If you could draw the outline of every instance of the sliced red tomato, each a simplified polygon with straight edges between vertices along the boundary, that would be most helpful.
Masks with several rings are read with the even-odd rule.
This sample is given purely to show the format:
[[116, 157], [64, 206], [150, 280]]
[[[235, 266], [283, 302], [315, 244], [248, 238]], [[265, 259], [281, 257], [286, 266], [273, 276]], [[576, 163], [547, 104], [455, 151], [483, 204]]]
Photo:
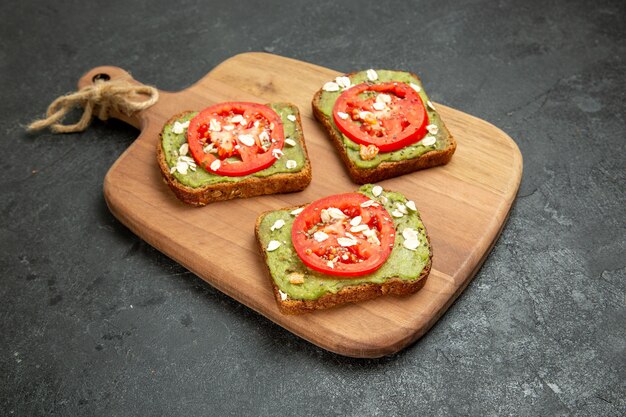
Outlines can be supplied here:
[[227, 102], [208, 107], [195, 116], [190, 122], [187, 132], [187, 139], [191, 154], [197, 163], [206, 170], [213, 173], [226, 176], [241, 176], [250, 174], [269, 167], [281, 156], [284, 143], [284, 129], [279, 115], [267, 106], [255, 103], [241, 102]]
[[417, 142], [423, 138], [427, 132], [428, 116], [424, 105], [418, 93], [405, 83], [399, 82], [386, 82], [377, 84], [365, 83], [359, 84], [346, 90], [338, 97], [333, 109], [333, 119], [339, 130], [349, 138], [359, 144], [366, 145], [375, 145], [382, 152], [388, 152], [396, 150]]
[[395, 230], [393, 221], [385, 208], [378, 204], [362, 207], [361, 205], [369, 200], [365, 195], [358, 193], [347, 193], [326, 197], [310, 204], [295, 218], [292, 229], [292, 242], [299, 257], [309, 268], [331, 275], [346, 277], [356, 277], [373, 272], [382, 266], [391, 252], [395, 241]]

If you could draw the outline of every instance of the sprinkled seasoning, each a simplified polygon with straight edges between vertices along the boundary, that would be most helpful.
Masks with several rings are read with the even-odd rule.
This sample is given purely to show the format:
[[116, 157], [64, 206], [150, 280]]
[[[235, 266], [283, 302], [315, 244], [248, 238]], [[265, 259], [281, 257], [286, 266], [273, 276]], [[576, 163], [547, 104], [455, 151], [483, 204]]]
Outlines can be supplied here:
[[367, 72], [367, 78], [371, 81], [375, 81], [378, 79], [378, 75], [376, 71], [372, 69], [368, 69]]
[[428, 135], [421, 140], [421, 144], [424, 146], [430, 146], [436, 143], [437, 139], [433, 136]]
[[274, 231], [280, 229], [285, 225], [285, 221], [283, 219], [279, 219], [275, 221], [275, 222], [270, 228], [271, 231]]
[[221, 166], [221, 161], [218, 159], [217, 159], [211, 163], [210, 168], [210, 169], [214, 171], [218, 170]]
[[271, 240], [268, 244], [266, 250], [269, 252], [271, 252], [277, 249], [281, 246], [281, 244], [280, 242], [275, 240]]
[[325, 91], [332, 92], [340, 91], [338, 90], [340, 89], [338, 84], [334, 82], [328, 82], [321, 88]]

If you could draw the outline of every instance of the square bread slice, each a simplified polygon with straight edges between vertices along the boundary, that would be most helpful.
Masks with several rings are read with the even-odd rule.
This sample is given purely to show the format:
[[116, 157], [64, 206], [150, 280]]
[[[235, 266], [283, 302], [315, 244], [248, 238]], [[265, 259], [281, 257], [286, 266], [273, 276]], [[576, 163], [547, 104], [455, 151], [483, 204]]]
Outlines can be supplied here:
[[[445, 164], [449, 162], [456, 149], [456, 142], [426, 94], [418, 76], [408, 72], [385, 70], [368, 70], [344, 75], [326, 84], [316, 92], [312, 101], [312, 108], [315, 116], [328, 133], [328, 137], [336, 149], [344, 163], [352, 180], [359, 184], [373, 183], [419, 170]], [[392, 152], [378, 153], [371, 160], [364, 147], [351, 140], [340, 131], [333, 120], [332, 111], [336, 100], [344, 90], [360, 83], [377, 83], [395, 81], [408, 84], [417, 91], [426, 107], [429, 120], [429, 134], [421, 141]]]
[[[433, 252], [426, 229], [420, 218], [417, 208], [400, 193], [388, 191], [381, 191], [379, 186], [369, 184], [361, 187], [358, 191], [378, 204], [383, 205], [388, 212], [402, 211], [392, 216], [396, 235], [393, 249], [384, 264], [374, 272], [361, 276], [348, 278], [335, 276], [312, 270], [301, 261], [292, 244], [291, 231], [293, 223], [301, 207], [292, 207], [263, 213], [256, 219], [255, 233], [258, 246], [264, 260], [277, 305], [283, 314], [299, 314], [332, 307], [345, 303], [366, 301], [386, 294], [397, 295], [413, 294], [423, 287], [431, 269]], [[418, 243], [413, 246], [405, 244], [405, 229], [416, 232]]]
[[[270, 167], [248, 175], [237, 177], [227, 177], [208, 172], [200, 166], [186, 162], [184, 157], [190, 158], [184, 145], [187, 144], [186, 130], [182, 133], [174, 133], [173, 128], [175, 122], [182, 123], [193, 118], [198, 112], [188, 111], [172, 116], [164, 125], [157, 148], [157, 159], [163, 179], [179, 200], [194, 206], [203, 206], [213, 202], [271, 194], [301, 191], [309, 185], [312, 178], [311, 167], [303, 134], [300, 113], [295, 105], [288, 103], [267, 103], [281, 118], [285, 131], [286, 142], [283, 149], [284, 154]], [[177, 169], [182, 156], [184, 164], [182, 171]]]

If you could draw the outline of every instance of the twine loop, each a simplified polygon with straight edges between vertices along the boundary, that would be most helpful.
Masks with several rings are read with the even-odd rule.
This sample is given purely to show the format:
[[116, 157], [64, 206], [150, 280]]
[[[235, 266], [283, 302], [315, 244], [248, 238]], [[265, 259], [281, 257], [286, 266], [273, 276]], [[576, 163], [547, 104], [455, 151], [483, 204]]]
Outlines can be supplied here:
[[[158, 99], [158, 90], [152, 86], [132, 84], [126, 81], [118, 80], [106, 81], [97, 79], [94, 84], [83, 88], [76, 92], [59, 97], [50, 104], [47, 110], [46, 118], [32, 122], [28, 127], [28, 131], [35, 131], [49, 127], [54, 133], [67, 133], [83, 131], [88, 127], [94, 115], [101, 120], [107, 120], [111, 113], [115, 112], [130, 116], [137, 111], [143, 110], [155, 104]], [[84, 111], [78, 123], [68, 125], [61, 123], [67, 113], [75, 107], [83, 107]]]

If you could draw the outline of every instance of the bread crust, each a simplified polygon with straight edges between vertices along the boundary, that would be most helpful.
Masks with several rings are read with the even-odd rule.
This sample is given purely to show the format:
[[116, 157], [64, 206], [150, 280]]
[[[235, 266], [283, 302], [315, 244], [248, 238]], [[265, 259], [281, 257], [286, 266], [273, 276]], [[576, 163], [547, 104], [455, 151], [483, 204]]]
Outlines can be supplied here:
[[[426, 230], [426, 237], [429, 243], [429, 259], [417, 280], [408, 281], [395, 277], [390, 278], [383, 284], [367, 283], [344, 287], [336, 293], [328, 293], [315, 300], [298, 300], [289, 298], [282, 300], [278, 287], [273, 280], [269, 266], [266, 252], [261, 241], [260, 227], [263, 217], [272, 211], [265, 211], [258, 216], [255, 225], [255, 235], [260, 253], [263, 258], [268, 277], [279, 309], [283, 314], [296, 315], [310, 312], [316, 310], [331, 308], [343, 304], [360, 302], [373, 299], [388, 294], [402, 296], [413, 294], [422, 288], [425, 284], [431, 268], [433, 252], [429, 237]], [[282, 209], [290, 211], [305, 206], [295, 206]]]
[[[399, 161], [385, 161], [376, 167], [372, 168], [359, 168], [349, 157], [342, 138], [338, 133], [332, 124], [330, 119], [322, 112], [319, 104], [323, 89], [319, 89], [315, 94], [312, 101], [312, 109], [316, 118], [324, 127], [328, 134], [328, 136], [344, 163], [350, 176], [356, 184], [362, 184], [373, 183], [419, 170], [446, 164], [450, 161], [456, 149], [457, 145], [456, 141], [442, 121], [442, 127], [447, 131], [449, 144], [445, 149], [430, 151], [418, 157]], [[419, 80], [418, 76], [412, 73], [408, 73], [412, 76]], [[346, 75], [349, 77], [357, 73], [351, 73]]]
[[[300, 171], [292, 173], [279, 173], [265, 177], [252, 177], [236, 182], [217, 183], [195, 188], [187, 186], [179, 182], [171, 173], [165, 158], [165, 153], [162, 146], [162, 132], [159, 136], [157, 147], [157, 160], [163, 179], [178, 199], [187, 204], [199, 207], [213, 202], [271, 194], [301, 191], [309, 185], [312, 179], [312, 171], [302, 129], [300, 112], [296, 110], [296, 125], [301, 134], [298, 139], [305, 156], [305, 165]], [[193, 111], [184, 111], [170, 118], [164, 125], [170, 124]], [[290, 104], [289, 105], [297, 109], [296, 105]]]

